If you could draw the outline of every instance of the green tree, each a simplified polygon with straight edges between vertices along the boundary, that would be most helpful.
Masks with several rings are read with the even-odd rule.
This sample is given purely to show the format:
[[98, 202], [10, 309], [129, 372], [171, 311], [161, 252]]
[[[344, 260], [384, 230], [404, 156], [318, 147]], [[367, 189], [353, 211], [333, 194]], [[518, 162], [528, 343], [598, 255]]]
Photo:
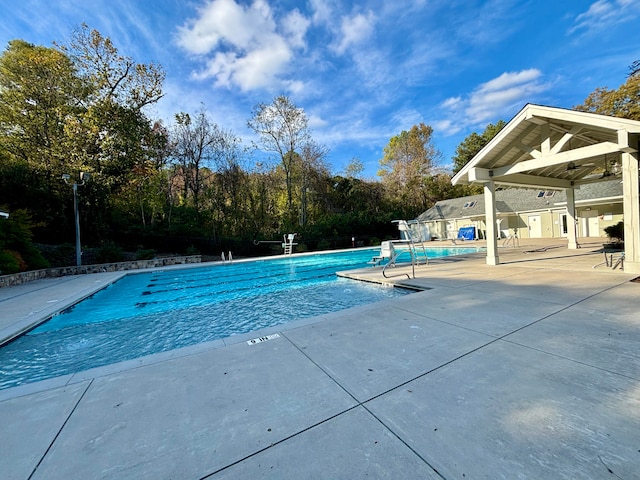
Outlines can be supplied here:
[[88, 96], [88, 87], [76, 74], [75, 67], [67, 56], [55, 49], [38, 46], [19, 40], [12, 40], [0, 58], [0, 138], [3, 150], [15, 160], [21, 160], [42, 171], [49, 177], [58, 173], [61, 165], [65, 162], [67, 153], [64, 147], [65, 125], [68, 119], [82, 112], [82, 105]]
[[[453, 173], [454, 175], [462, 169], [466, 164], [470, 162], [477, 153], [492, 139], [507, 123], [501, 120], [494, 124], [488, 124], [483, 132], [479, 134], [475, 131], [469, 135], [457, 146], [455, 154], [453, 158]], [[457, 197], [482, 193], [482, 186], [478, 185], [467, 185], [451, 190], [458, 193]], [[454, 198], [446, 196], [440, 199], [450, 198]]]
[[[72, 35], [67, 44], [55, 43], [59, 51], [70, 58], [79, 75], [90, 88], [90, 93], [85, 102], [85, 112], [67, 124], [68, 140], [67, 150], [73, 161], [70, 170], [91, 172], [93, 178], [84, 188], [85, 209], [92, 220], [86, 230], [96, 238], [112, 234], [107, 226], [114, 223], [123, 228], [122, 218], [140, 218], [142, 225], [147, 224], [143, 209], [140, 216], [129, 214], [138, 211], [145, 202], [140, 196], [143, 192], [149, 192], [151, 185], [144, 186], [144, 182], [157, 184], [158, 177], [149, 170], [158, 162], [152, 157], [157, 153], [156, 136], [153, 131], [153, 124], [144, 112], [145, 107], [158, 101], [162, 96], [162, 85], [165, 75], [161, 67], [153, 64], [139, 64], [129, 57], [121, 54], [110, 39], [82, 24]], [[137, 194], [131, 194], [132, 187]]]
[[212, 203], [212, 212], [211, 217], [217, 222], [213, 226], [214, 235], [217, 230], [224, 236], [245, 236], [248, 228], [248, 175], [244, 167], [245, 151], [240, 138], [230, 131], [219, 127], [216, 131], [217, 137], [213, 161], [215, 168], [215, 173], [205, 192], [207, 197]]
[[463, 140], [457, 147], [453, 159], [453, 174], [455, 174], [459, 171], [486, 145], [506, 124], [502, 119], [495, 124], [488, 124], [484, 131], [479, 134], [475, 132], [472, 133]]
[[67, 193], [60, 179], [61, 175], [74, 160], [73, 153], [69, 151], [69, 128], [83, 112], [91, 87], [79, 77], [72, 62], [65, 54], [54, 49], [34, 45], [21, 40], [12, 40], [0, 57], [0, 157], [2, 161], [2, 179], [3, 187], [0, 193], [0, 202], [9, 204], [12, 209], [27, 208], [31, 213], [36, 224], [50, 225], [50, 232], [62, 227], [65, 222], [61, 215], [63, 200]]
[[109, 37], [103, 37], [98, 30], [90, 29], [84, 22], [72, 35], [68, 45], [56, 43], [61, 52], [67, 53], [76, 66], [81, 76], [87, 80], [93, 87], [93, 103], [111, 102], [137, 110], [157, 102], [163, 95], [162, 88], [165, 77], [165, 73], [161, 66], [154, 64], [137, 64], [132, 58], [120, 54]]
[[122, 177], [123, 182], [115, 199], [119, 215], [126, 215], [130, 223], [141, 223], [143, 228], [155, 225], [167, 217], [167, 212], [170, 208], [171, 199], [169, 171], [166, 169], [171, 153], [168, 130], [158, 120], [149, 131], [145, 129], [147, 136], [144, 140], [143, 145], [144, 156], [142, 160], [132, 165], [130, 170]]
[[[81, 205], [84, 214], [81, 218], [86, 241], [109, 233], [109, 222], [122, 218], [121, 213], [141, 207], [141, 194], [149, 189], [137, 188], [138, 196], [129, 196], [127, 191], [133, 184], [151, 180], [150, 175], [143, 175], [156, 152], [151, 123], [141, 109], [160, 99], [163, 73], [158, 66], [137, 64], [129, 58], [120, 55], [109, 39], [83, 25], [69, 45], [50, 48], [35, 46], [20, 40], [12, 41], [0, 58], [0, 152], [3, 190], [0, 194], [0, 201], [8, 203], [14, 208], [28, 208], [35, 220], [37, 230], [49, 240], [56, 241], [62, 232], [72, 232], [72, 197], [60, 178], [63, 172], [76, 178], [79, 171], [91, 172], [92, 180], [82, 188]], [[23, 195], [15, 195], [23, 189]], [[127, 204], [129, 198], [135, 202]]]
[[265, 168], [263, 164], [258, 163], [254, 169], [248, 172], [247, 184], [248, 231], [254, 239], [268, 238], [272, 238], [276, 235], [281, 233], [279, 226], [279, 218], [277, 206], [276, 197], [273, 193], [277, 191], [279, 182], [275, 173]]

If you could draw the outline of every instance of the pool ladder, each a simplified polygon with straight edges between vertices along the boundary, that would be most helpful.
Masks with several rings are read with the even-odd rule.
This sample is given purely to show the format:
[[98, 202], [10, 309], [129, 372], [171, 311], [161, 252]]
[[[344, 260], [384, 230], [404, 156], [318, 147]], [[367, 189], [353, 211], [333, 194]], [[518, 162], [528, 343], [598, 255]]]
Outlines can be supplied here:
[[[403, 250], [396, 253], [392, 247], [393, 254], [388, 263], [382, 268], [382, 273], [385, 278], [389, 278], [406, 275], [408, 279], [415, 278], [415, 266], [421, 264], [418, 258], [418, 246], [414, 240], [414, 235], [407, 221], [405, 220], [398, 220], [393, 222], [398, 224], [398, 229], [404, 238], [405, 239], [395, 243], [409, 246], [408, 251], [411, 257], [412, 276], [407, 273], [404, 273], [396, 275], [386, 275], [386, 269], [390, 266], [395, 267], [398, 258], [403, 254], [407, 253], [407, 250]], [[419, 246], [421, 247], [425, 265], [428, 265], [428, 256], [423, 241], [421, 241]]]

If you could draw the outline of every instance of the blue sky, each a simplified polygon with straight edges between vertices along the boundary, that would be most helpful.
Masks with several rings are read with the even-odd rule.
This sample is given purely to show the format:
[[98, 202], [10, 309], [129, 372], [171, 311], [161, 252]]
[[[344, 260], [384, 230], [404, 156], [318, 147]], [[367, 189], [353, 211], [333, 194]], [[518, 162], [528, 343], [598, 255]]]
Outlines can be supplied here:
[[19, 38], [38, 45], [51, 46], [53, 41], [64, 42], [82, 21], [111, 39], [119, 50], [140, 63], [157, 62], [166, 70], [165, 97], [147, 113], [170, 124], [175, 112], [196, 112], [203, 103], [212, 119], [250, 144], [254, 136], [245, 126], [254, 106], [284, 93], [307, 112], [315, 141], [330, 148], [328, 159], [335, 174], [341, 172], [354, 156], [365, 164], [365, 176], [374, 178], [385, 145], [391, 137], [421, 122], [434, 127], [434, 145], [443, 153], [443, 166], [448, 166], [458, 144], [472, 132], [481, 132], [488, 123], [511, 119], [527, 102], [569, 108], [581, 103], [597, 87], [617, 88], [625, 81], [629, 65], [640, 58], [640, 0], [417, 0], [413, 1], [271, 0], [0, 0], [0, 43], [5, 49], [9, 40]]

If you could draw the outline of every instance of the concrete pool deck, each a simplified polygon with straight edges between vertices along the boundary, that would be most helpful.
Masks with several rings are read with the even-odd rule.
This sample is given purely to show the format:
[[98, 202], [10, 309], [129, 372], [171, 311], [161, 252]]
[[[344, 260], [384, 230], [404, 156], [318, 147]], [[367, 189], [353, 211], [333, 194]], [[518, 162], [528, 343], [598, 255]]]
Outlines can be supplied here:
[[[227, 342], [219, 341], [69, 376], [0, 391], [0, 470], [3, 479], [131, 478], [216, 479], [416, 478], [429, 479], [519, 478], [540, 479], [639, 479], [640, 471], [640, 285], [630, 273], [592, 265], [602, 262], [601, 243], [587, 244], [577, 251], [566, 250], [566, 241], [521, 240], [521, 248], [499, 249], [501, 266], [486, 266], [483, 254], [436, 261], [416, 269], [416, 278], [405, 282], [428, 290], [395, 299], [273, 328]], [[36, 282], [0, 290], [0, 329], [6, 333], [96, 289], [117, 274], [99, 274]], [[383, 280], [379, 269], [369, 268], [348, 274], [369, 281]], [[246, 339], [277, 333], [269, 340], [248, 345]]]

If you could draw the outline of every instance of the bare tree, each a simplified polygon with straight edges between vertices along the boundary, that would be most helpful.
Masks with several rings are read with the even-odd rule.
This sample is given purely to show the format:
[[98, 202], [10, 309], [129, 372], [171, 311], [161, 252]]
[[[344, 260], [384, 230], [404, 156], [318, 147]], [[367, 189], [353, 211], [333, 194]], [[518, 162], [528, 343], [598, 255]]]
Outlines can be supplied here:
[[199, 212], [201, 208], [201, 196], [206, 182], [213, 172], [226, 162], [232, 160], [229, 150], [235, 148], [236, 140], [232, 134], [223, 130], [208, 117], [203, 107], [193, 118], [187, 113], [180, 113], [175, 116], [176, 122], [172, 130], [172, 134], [174, 147], [173, 154], [175, 162], [181, 171], [183, 182], [182, 187], [184, 199], [191, 198], [195, 210]]
[[263, 150], [277, 154], [284, 170], [287, 193], [287, 203], [289, 217], [292, 221], [295, 215], [293, 204], [293, 171], [299, 149], [309, 141], [310, 137], [307, 117], [303, 109], [297, 107], [287, 96], [278, 96], [269, 104], [259, 103], [254, 109], [252, 118], [248, 120], [248, 126], [260, 137], [260, 145]]

